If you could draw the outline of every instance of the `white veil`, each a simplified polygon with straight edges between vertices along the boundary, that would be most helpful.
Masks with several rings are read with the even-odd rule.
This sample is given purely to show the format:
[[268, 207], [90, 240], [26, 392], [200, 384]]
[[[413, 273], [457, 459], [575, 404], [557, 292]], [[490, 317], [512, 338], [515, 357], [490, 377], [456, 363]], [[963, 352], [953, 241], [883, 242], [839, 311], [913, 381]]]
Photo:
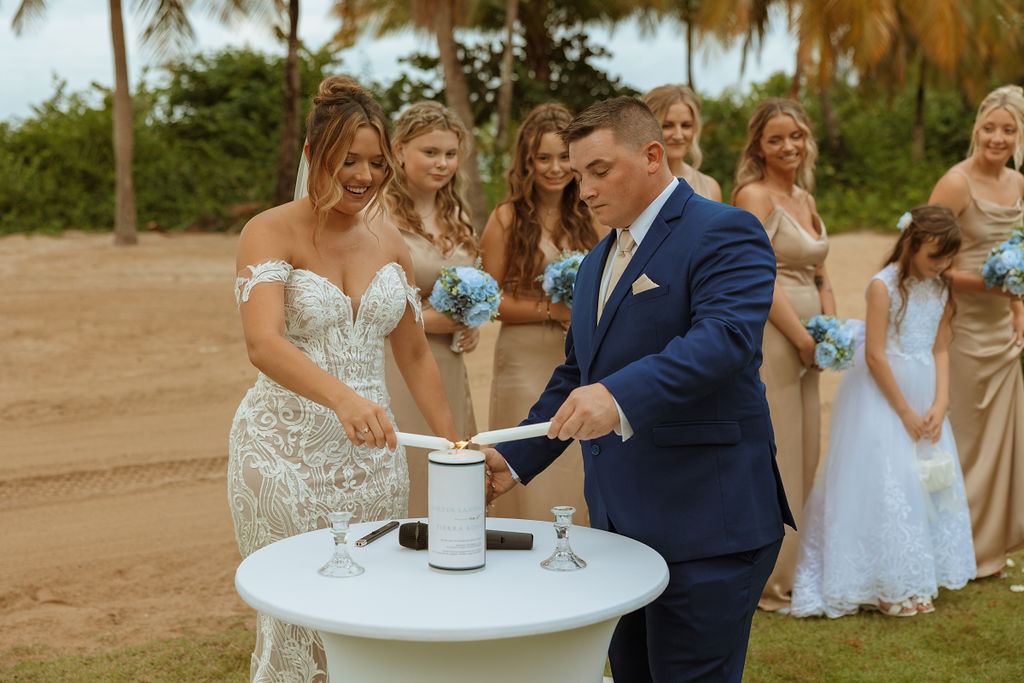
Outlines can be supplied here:
[[[296, 200], [307, 196], [308, 192], [307, 182], [309, 169], [305, 151], [305, 144], [300, 152], [300, 162], [297, 172], [293, 199]], [[305, 142], [308, 144], [308, 140]]]

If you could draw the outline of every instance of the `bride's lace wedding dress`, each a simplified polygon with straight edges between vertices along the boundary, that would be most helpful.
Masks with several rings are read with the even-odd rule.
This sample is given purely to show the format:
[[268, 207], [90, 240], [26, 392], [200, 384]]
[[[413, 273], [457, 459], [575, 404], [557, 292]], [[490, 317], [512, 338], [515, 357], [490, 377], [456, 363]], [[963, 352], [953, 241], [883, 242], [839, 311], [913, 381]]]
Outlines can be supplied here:
[[[229, 438], [228, 498], [239, 548], [243, 558], [278, 539], [329, 526], [326, 516], [331, 511], [346, 510], [353, 512], [352, 522], [405, 518], [409, 489], [406, 455], [401, 446], [394, 452], [350, 443], [336, 415], [329, 409], [284, 388], [261, 372], [236, 411]], [[421, 316], [416, 290], [408, 285], [403, 268], [390, 262], [377, 271], [353, 313], [351, 299], [331, 281], [311, 271], [295, 268], [283, 261], [272, 261], [249, 267], [250, 276], [236, 279], [236, 301], [240, 307], [261, 283], [284, 283], [285, 337], [314, 362], [363, 397], [379, 404], [391, 415], [385, 381], [384, 340], [402, 318], [408, 305], [413, 307], [418, 321]], [[299, 682], [327, 680], [325, 655], [316, 633], [260, 614], [250, 680]], [[284, 582], [297, 577], [281, 577]]]

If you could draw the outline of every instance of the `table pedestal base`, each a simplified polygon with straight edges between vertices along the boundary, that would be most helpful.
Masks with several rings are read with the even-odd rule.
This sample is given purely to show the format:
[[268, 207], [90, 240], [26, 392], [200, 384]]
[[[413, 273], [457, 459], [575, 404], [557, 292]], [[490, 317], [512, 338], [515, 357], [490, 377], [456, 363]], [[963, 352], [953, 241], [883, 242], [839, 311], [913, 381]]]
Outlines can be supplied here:
[[480, 683], [523, 683], [527, 681], [558, 681], [562, 683], [599, 683], [603, 677], [607, 651], [618, 617], [572, 630], [537, 635], [476, 641], [434, 642], [390, 640], [350, 636], [319, 632], [325, 649], [331, 681], [358, 681], [368, 683], [393, 683], [397, 681], [415, 681], [419, 683]]

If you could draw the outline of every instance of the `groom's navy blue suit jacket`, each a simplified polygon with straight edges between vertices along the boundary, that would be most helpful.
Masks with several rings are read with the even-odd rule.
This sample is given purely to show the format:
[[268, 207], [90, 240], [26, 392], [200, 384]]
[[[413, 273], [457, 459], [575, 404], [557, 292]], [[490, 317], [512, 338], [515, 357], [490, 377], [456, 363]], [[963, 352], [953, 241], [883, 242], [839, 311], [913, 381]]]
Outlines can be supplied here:
[[[616, 531], [650, 545], [671, 562], [711, 557], [758, 548], [781, 538], [784, 523], [794, 525], [778, 471], [768, 407], [759, 374], [763, 331], [772, 300], [775, 272], [775, 256], [761, 224], [748, 212], [703, 199], [681, 180], [633, 255], [597, 322], [597, 303], [604, 266], [617, 234], [613, 231], [593, 249], [578, 269], [571, 326], [566, 341], [566, 362], [557, 368], [524, 424], [549, 420], [574, 388], [598, 381], [607, 387], [620, 405], [635, 433], [625, 443], [615, 433], [581, 443], [585, 469], [585, 492], [592, 526]], [[567, 442], [541, 438], [498, 444], [498, 449], [526, 484], [565, 450]], [[658, 287], [634, 293], [632, 284], [644, 275]]]

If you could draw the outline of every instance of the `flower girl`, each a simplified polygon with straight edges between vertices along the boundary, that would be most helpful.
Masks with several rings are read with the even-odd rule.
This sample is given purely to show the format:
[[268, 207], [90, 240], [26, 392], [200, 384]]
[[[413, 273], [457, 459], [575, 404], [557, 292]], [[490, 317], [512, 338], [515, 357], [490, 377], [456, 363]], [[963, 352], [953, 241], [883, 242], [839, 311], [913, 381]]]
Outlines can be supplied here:
[[914, 209], [900, 218], [901, 235], [885, 267], [873, 277], [867, 291], [866, 340], [842, 380], [832, 408], [828, 458], [818, 473], [803, 514], [804, 523], [792, 601], [793, 616], [825, 615], [837, 617], [857, 612], [861, 608], [876, 608], [888, 616], [909, 616], [932, 611], [938, 588], [961, 589], [976, 573], [969, 516], [955, 443], [946, 414], [949, 397], [948, 341], [953, 310], [946, 273], [961, 242], [961, 232], [952, 213], [944, 207], [932, 205]]

